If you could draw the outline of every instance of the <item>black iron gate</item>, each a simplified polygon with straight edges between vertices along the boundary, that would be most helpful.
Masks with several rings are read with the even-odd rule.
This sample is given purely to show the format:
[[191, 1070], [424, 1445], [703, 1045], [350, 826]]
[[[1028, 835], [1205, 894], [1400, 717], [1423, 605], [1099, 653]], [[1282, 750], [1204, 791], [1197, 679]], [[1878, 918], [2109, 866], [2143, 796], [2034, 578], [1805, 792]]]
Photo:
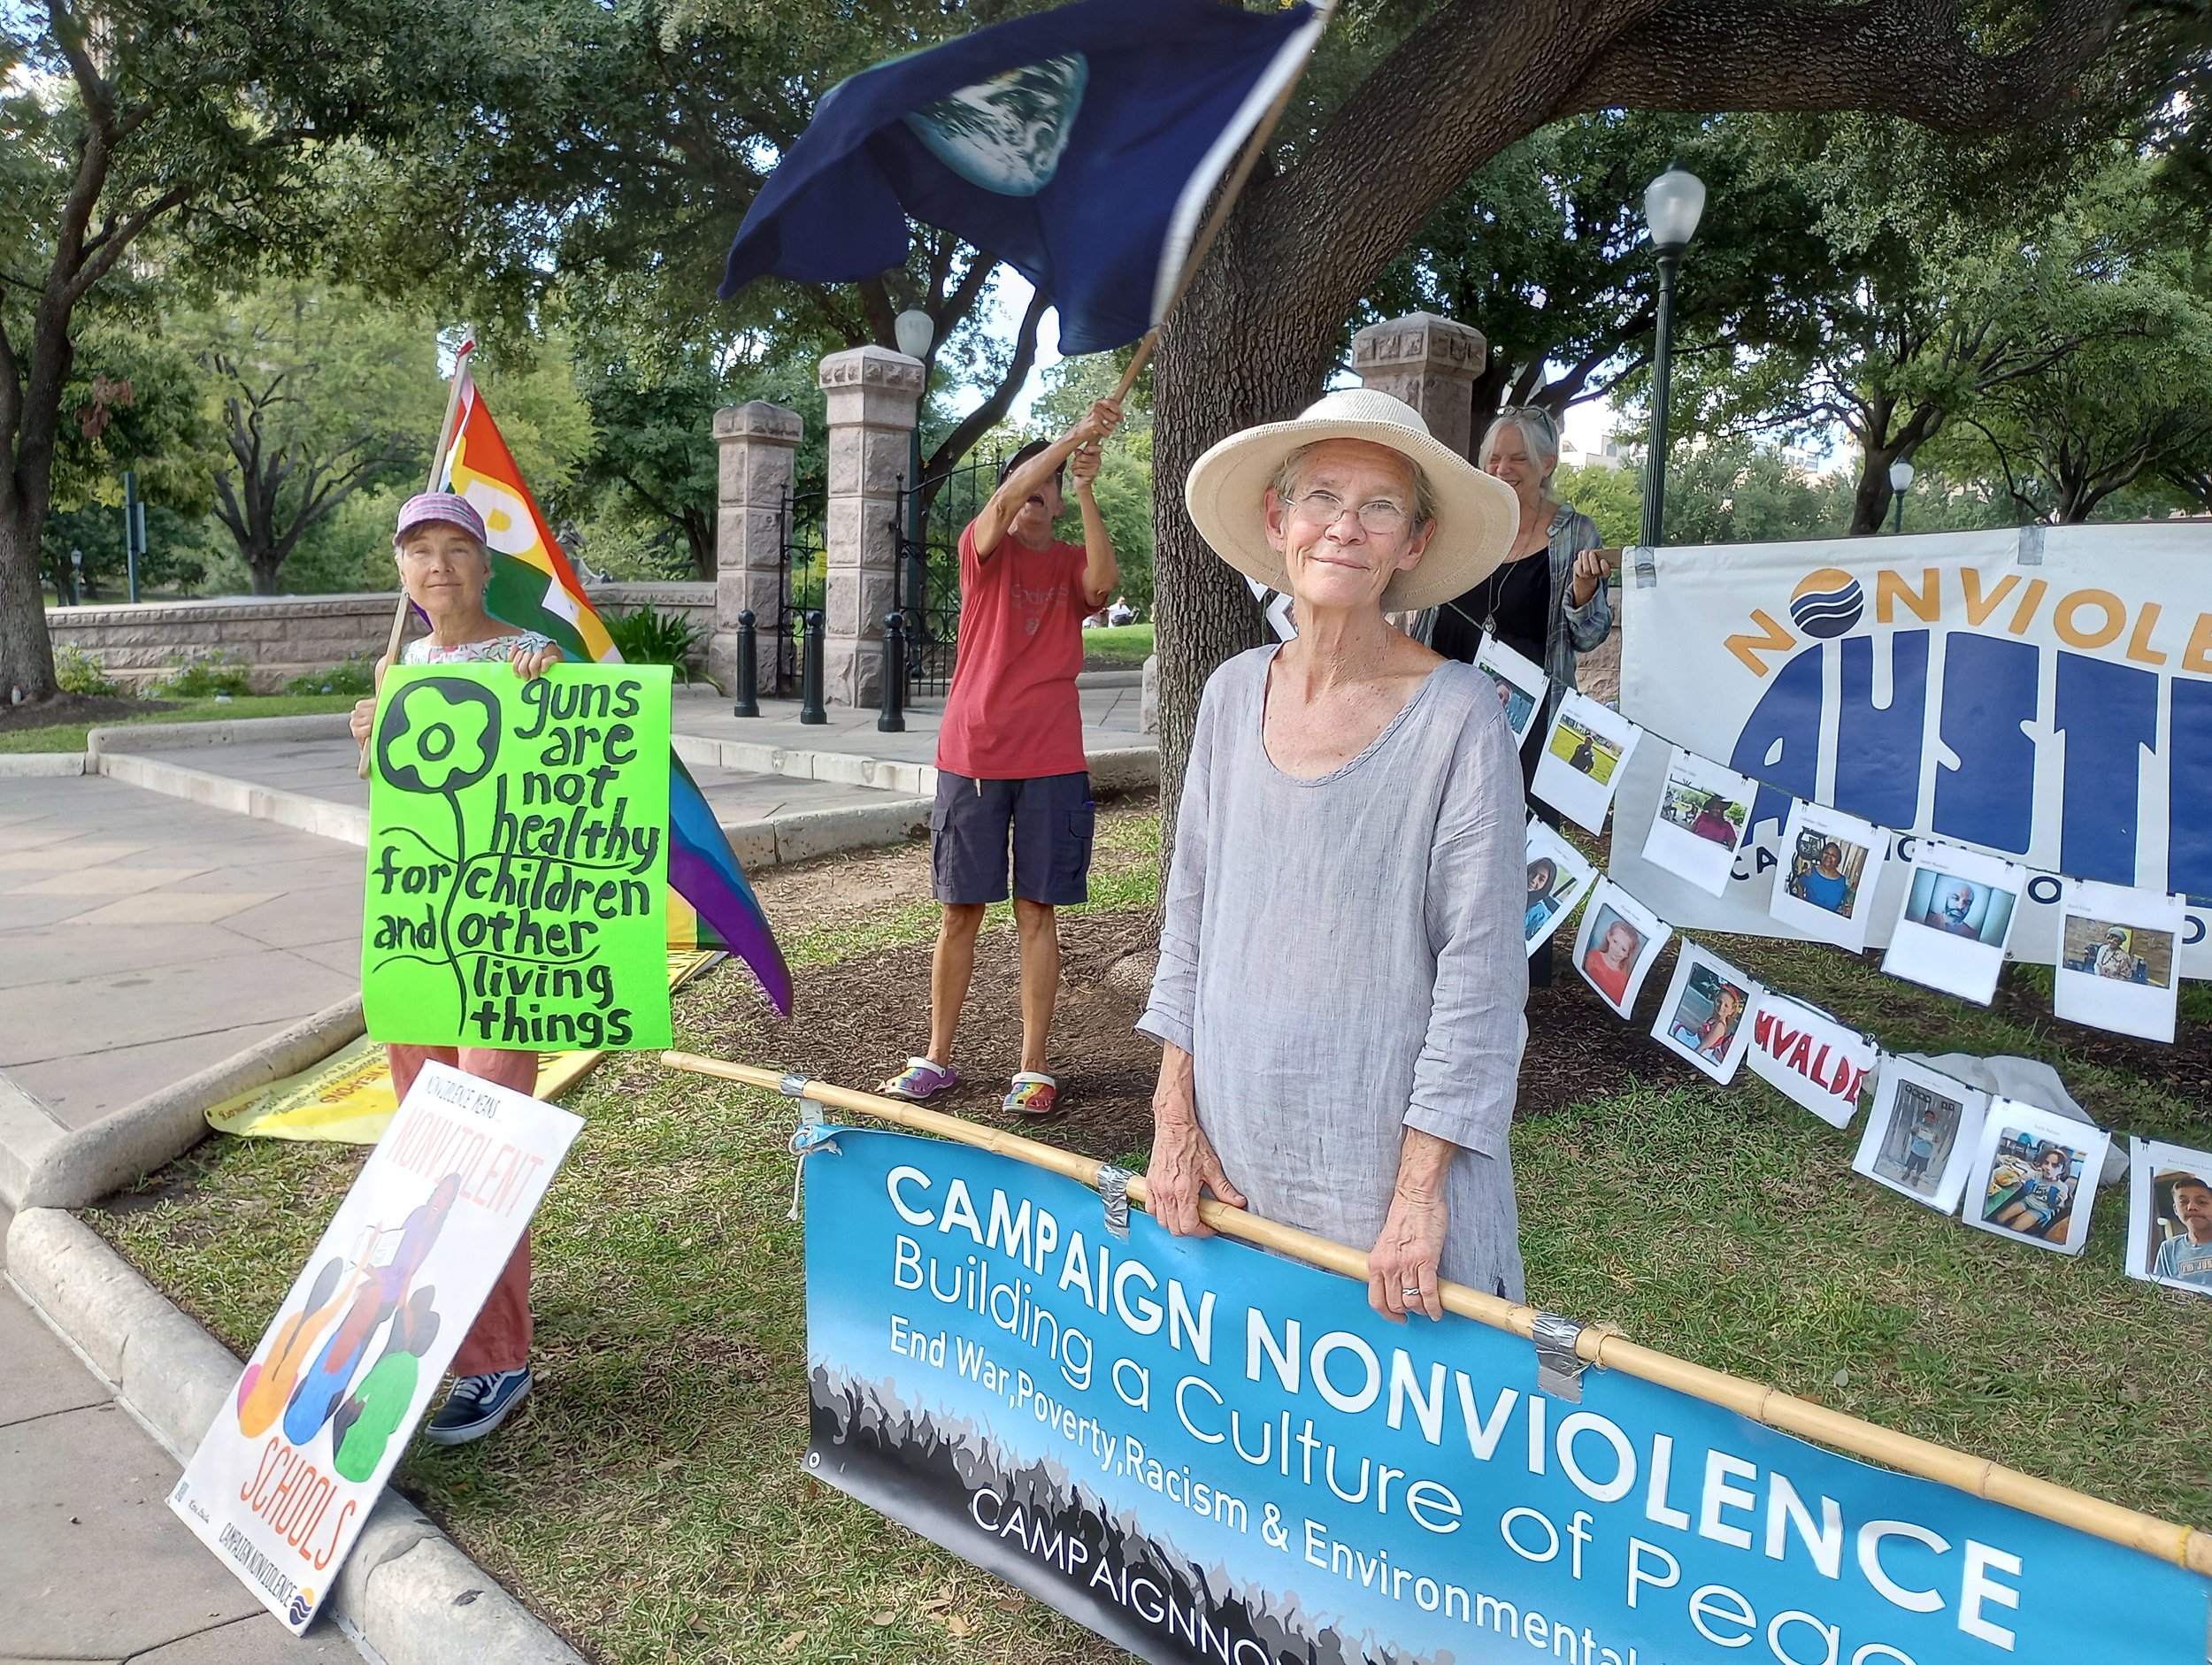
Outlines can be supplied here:
[[826, 492], [817, 490], [803, 495], [786, 494], [780, 518], [780, 584], [778, 606], [774, 619], [757, 621], [758, 628], [770, 638], [759, 645], [763, 655], [773, 654], [775, 694], [792, 698], [799, 693], [803, 620], [806, 613], [824, 607], [826, 570], [824, 533]]
[[922, 477], [918, 492], [910, 491], [902, 477], [897, 522], [899, 549], [896, 603], [905, 620], [908, 677], [913, 694], [941, 695], [949, 686], [956, 654], [960, 606], [958, 543], [961, 533], [988, 501], [997, 484], [1000, 460], [995, 453]]

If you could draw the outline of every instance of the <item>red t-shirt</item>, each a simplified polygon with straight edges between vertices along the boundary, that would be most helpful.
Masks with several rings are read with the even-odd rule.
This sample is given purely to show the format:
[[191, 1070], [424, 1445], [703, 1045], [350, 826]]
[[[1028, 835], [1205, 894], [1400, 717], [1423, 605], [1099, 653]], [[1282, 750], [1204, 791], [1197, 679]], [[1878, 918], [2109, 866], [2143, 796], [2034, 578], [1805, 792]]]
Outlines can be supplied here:
[[937, 767], [976, 779], [1025, 779], [1085, 771], [1081, 713], [1075, 679], [1083, 664], [1080, 622], [1086, 610], [1080, 584], [1087, 556], [1082, 546], [1056, 541], [1042, 550], [1026, 549], [1009, 532], [986, 561], [978, 557], [972, 522], [962, 533], [958, 546], [962, 599], [955, 672], [940, 727]]

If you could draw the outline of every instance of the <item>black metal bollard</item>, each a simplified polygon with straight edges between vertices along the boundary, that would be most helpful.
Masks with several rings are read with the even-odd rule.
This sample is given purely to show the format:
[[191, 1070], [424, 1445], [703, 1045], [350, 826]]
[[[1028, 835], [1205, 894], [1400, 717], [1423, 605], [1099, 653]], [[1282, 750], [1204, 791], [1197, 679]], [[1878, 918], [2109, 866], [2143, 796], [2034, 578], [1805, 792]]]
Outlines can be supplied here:
[[882, 641], [880, 671], [882, 689], [878, 729], [883, 732], [904, 732], [903, 697], [905, 677], [904, 621], [902, 612], [895, 610], [887, 615]]
[[820, 610], [810, 610], [804, 614], [801, 679], [802, 708], [798, 722], [803, 725], [826, 725], [828, 720], [823, 697], [824, 618]]
[[733, 714], [738, 717], [758, 717], [760, 714], [757, 700], [757, 651], [756, 615], [749, 610], [742, 610], [738, 618], [735, 677], [736, 686]]

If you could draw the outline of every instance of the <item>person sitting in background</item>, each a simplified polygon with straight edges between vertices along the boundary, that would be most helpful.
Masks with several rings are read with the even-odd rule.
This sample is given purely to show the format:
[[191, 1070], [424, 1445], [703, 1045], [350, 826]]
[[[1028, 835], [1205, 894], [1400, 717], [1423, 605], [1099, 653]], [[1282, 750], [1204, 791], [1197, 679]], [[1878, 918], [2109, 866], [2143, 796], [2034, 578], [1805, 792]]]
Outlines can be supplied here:
[[[932, 834], [933, 894], [943, 907], [933, 963], [929, 1045], [880, 1089], [888, 1095], [920, 1101], [957, 1083], [952, 1052], [987, 906], [1008, 896], [1010, 853], [1020, 962], [1022, 1049], [1003, 1109], [1040, 1116], [1057, 1108], [1058, 1082], [1047, 1070], [1049, 1033], [1061, 965], [1055, 909], [1087, 901], [1094, 820], [1076, 679], [1084, 660], [1079, 624], [1110, 594], [1118, 574], [1115, 553], [1093, 491], [1103, 441], [1122, 418], [1118, 405], [1102, 400], [1060, 439], [1025, 445], [1003, 468], [996, 492], [960, 537], [961, 607], [956, 668], [940, 728]], [[1073, 476], [1084, 533], [1080, 547], [1056, 540], [1053, 526], [1064, 510], [1062, 470]]]
[[1207, 681], [1192, 742], [1164, 903], [1158, 966], [1139, 1031], [1162, 1044], [1146, 1205], [1171, 1234], [1203, 1234], [1201, 1194], [1368, 1251], [1370, 1304], [1390, 1319], [1442, 1314], [1440, 1278], [1518, 1300], [1524, 1285], [1508, 1132], [1525, 1035], [1526, 948], [1517, 925], [1527, 867], [1521, 782], [1511, 734], [1484, 673], [1442, 658], [1386, 621], [1469, 589], [1505, 555], [1515, 516], [1511, 492], [1428, 434], [1417, 411], [1373, 388], [1332, 393], [1294, 420], [1248, 430], [1216, 445], [1189, 471], [1186, 497], [1201, 535], [1238, 572], [1296, 600], [1298, 636], [1230, 658]]
[[[492, 575], [487, 529], [476, 510], [464, 497], [449, 493], [424, 493], [407, 500], [399, 511], [394, 549], [404, 592], [429, 623], [430, 633], [405, 645], [399, 663], [413, 665], [506, 663], [525, 680], [542, 676], [564, 657], [559, 647], [540, 633], [516, 629], [488, 616], [485, 600]], [[530, 1237], [526, 1230], [453, 1361], [456, 1382], [446, 1401], [424, 1429], [434, 1444], [457, 1445], [478, 1439], [497, 1428], [531, 1389]], [[533, 1093], [539, 1067], [535, 1051], [393, 1044], [387, 1047], [394, 1093], [403, 1100], [426, 1062], [436, 1061], [526, 1094]], [[365, 745], [373, 727], [376, 700], [358, 701], [350, 718], [355, 740]], [[376, 669], [380, 686], [388, 664], [380, 659]]]
[[1117, 597], [1107, 609], [1106, 618], [1110, 626], [1118, 627], [1127, 625], [1136, 621], [1137, 616], [1135, 609], [1127, 602], [1125, 597]]

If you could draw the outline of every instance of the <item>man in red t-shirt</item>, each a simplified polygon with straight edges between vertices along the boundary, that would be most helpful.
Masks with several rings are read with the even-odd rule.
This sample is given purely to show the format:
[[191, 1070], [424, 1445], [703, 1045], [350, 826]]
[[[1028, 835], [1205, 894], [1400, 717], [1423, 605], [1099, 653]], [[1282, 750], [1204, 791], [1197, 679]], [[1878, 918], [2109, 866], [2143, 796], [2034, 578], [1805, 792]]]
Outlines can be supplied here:
[[[1117, 557], [1093, 494], [1103, 441], [1122, 418], [1118, 403], [1101, 400], [1064, 436], [1023, 447], [1002, 470], [997, 491], [959, 540], [961, 610], [956, 668], [940, 728], [936, 800], [932, 817], [933, 894], [944, 907], [933, 961], [931, 1032], [926, 1055], [913, 1056], [882, 1091], [917, 1101], [957, 1083], [951, 1054], [987, 906], [1008, 896], [1010, 847], [1021, 969], [1022, 1055], [1004, 1108], [1038, 1116], [1055, 1109], [1058, 1083], [1047, 1071], [1048, 1035], [1061, 965], [1055, 908], [1086, 902], [1094, 823], [1076, 680], [1082, 664], [1081, 619], [1109, 598], [1118, 578]], [[1072, 475], [1084, 531], [1081, 546], [1056, 540], [1053, 526], [1064, 508], [1062, 470]]]

